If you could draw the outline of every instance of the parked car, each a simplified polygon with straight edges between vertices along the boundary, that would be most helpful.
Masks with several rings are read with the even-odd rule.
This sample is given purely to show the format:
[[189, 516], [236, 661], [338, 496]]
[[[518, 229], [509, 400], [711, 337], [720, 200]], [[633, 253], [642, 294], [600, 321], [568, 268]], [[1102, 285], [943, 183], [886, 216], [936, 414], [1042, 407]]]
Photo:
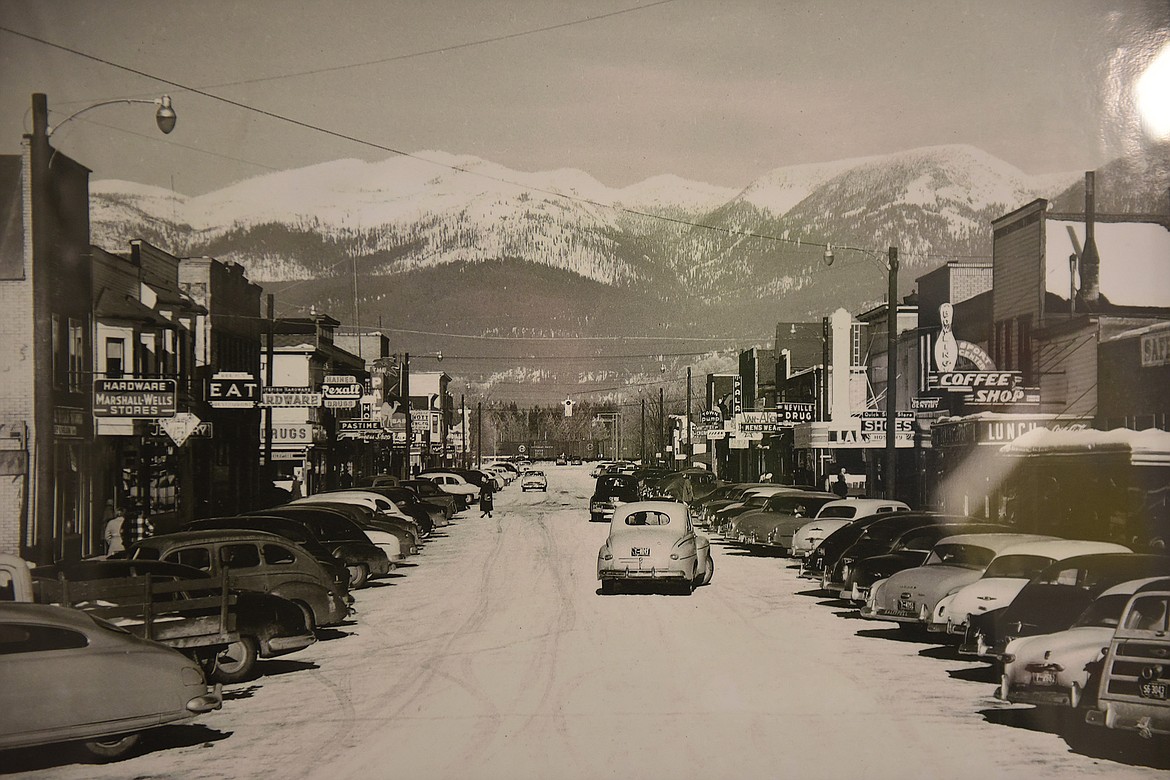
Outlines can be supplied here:
[[421, 501], [438, 506], [443, 510], [445, 521], [442, 525], [449, 523], [459, 507], [460, 501], [455, 497], [430, 481], [413, 479], [400, 481], [399, 486], [413, 491]]
[[1075, 708], [1094, 704], [1100, 680], [1101, 662], [1128, 603], [1135, 593], [1149, 590], [1162, 591], [1170, 589], [1170, 578], [1146, 578], [1121, 583], [1103, 591], [1066, 630], [1015, 639], [1008, 644], [1002, 656], [1003, 668], [997, 698], [1014, 703]]
[[338, 592], [332, 576], [305, 551], [278, 535], [258, 531], [226, 529], [222, 530], [190, 531], [146, 538], [128, 548], [129, 558], [167, 561], [194, 567], [216, 576], [226, 573], [230, 587], [280, 596], [298, 605], [313, 627], [337, 625], [352, 613], [344, 593]]
[[404, 486], [384, 487], [379, 487], [368, 488], [379, 493], [395, 503], [401, 512], [415, 521], [424, 538], [429, 535], [433, 529], [447, 524], [445, 508], [441, 505], [422, 500], [412, 489]]
[[833, 533], [822, 542], [805, 562], [801, 576], [815, 576], [821, 580], [821, 589], [833, 595], [845, 588], [844, 568], [858, 560], [888, 552], [906, 531], [932, 525], [951, 525], [975, 522], [972, 518], [956, 515], [944, 515], [928, 512], [904, 512], [870, 516], [859, 519]]
[[1053, 539], [1015, 547], [999, 556], [994, 560], [979, 580], [963, 588], [940, 602], [933, 615], [929, 630], [959, 636], [965, 636], [969, 615], [987, 613], [1007, 606], [1030, 580], [1054, 562], [1081, 555], [1097, 553], [1129, 553], [1130, 549], [1120, 544], [1080, 540]]
[[530, 490], [538, 490], [546, 493], [548, 488], [547, 479], [543, 471], [535, 470], [528, 470], [521, 475], [521, 488], [522, 492], [526, 492]]
[[935, 545], [925, 563], [921, 566], [899, 572], [872, 585], [869, 598], [859, 614], [864, 619], [894, 621], [901, 627], [915, 629], [926, 627], [938, 602], [954, 590], [978, 579], [997, 555], [1018, 544], [1052, 538], [1039, 535], [1004, 533], [1000, 534], [965, 534], [944, 538]]
[[223, 706], [221, 693], [208, 687], [202, 671], [195, 662], [173, 649], [132, 635], [77, 609], [37, 604], [2, 602], [0, 608], [0, 698], [0, 748], [10, 749], [79, 740], [92, 755], [109, 761], [126, 755], [138, 744], [142, 730], [187, 721]]
[[838, 596], [857, 604], [864, 604], [874, 583], [892, 576], [898, 572], [924, 565], [936, 543], [945, 538], [961, 534], [1011, 533], [1013, 528], [1001, 524], [972, 522], [936, 525], [924, 525], [904, 530], [902, 534], [890, 540], [887, 551], [858, 558], [842, 565], [841, 570], [842, 585]]
[[[238, 636], [211, 659], [207, 672], [213, 682], [232, 683], [247, 679], [253, 675], [258, 658], [274, 658], [300, 650], [314, 643], [316, 638], [299, 606], [275, 594], [233, 589], [235, 629]], [[92, 583], [99, 581], [107, 587], [101, 599], [108, 603], [116, 599], [115, 588], [120, 585], [127, 594], [136, 582], [148, 576], [155, 582], [187, 582], [187, 588], [174, 596], [195, 599], [214, 597], [218, 592], [217, 584], [208, 572], [180, 564], [153, 560], [108, 559], [104, 560], [93, 559], [38, 567], [32, 570], [32, 576], [44, 590], [60, 590], [62, 580], [75, 591], [77, 583]], [[205, 588], [198, 587], [199, 582], [206, 582]]]
[[598, 552], [597, 573], [603, 594], [614, 594], [621, 583], [642, 581], [676, 585], [689, 595], [696, 586], [708, 584], [713, 574], [714, 566], [708, 539], [694, 531], [685, 504], [668, 501], [640, 501], [622, 505], [614, 512], [608, 537]]
[[701, 499], [694, 502], [692, 516], [696, 523], [712, 529], [715, 515], [718, 510], [735, 503], [739, 503], [746, 492], [752, 488], [764, 486], [764, 483], [729, 483], [721, 485]]
[[293, 506], [286, 504], [246, 515], [273, 524], [273, 532], [279, 533], [288, 520], [301, 524], [311, 533], [339, 560], [346, 566], [349, 574], [349, 588], [362, 588], [369, 579], [384, 576], [395, 568], [384, 549], [375, 545], [363, 531], [347, 519], [329, 511], [325, 507], [306, 504]]
[[607, 522], [612, 519], [616, 507], [626, 503], [638, 501], [640, 497], [638, 480], [634, 475], [616, 474], [603, 474], [597, 478], [594, 491], [590, 499], [589, 509], [591, 522]]
[[612, 465], [615, 462], [603, 460], [598, 462], [593, 468], [590, 473], [591, 478], [597, 479], [605, 469]]
[[779, 493], [790, 492], [798, 489], [787, 486], [771, 484], [761, 484], [745, 490], [738, 501], [733, 502], [717, 510], [714, 514], [712, 521], [712, 528], [725, 535], [734, 536], [733, 522], [740, 515], [749, 511], [762, 508], [766, 503], [768, 498]]
[[178, 530], [247, 529], [275, 533], [302, 547], [328, 571], [332, 574], [337, 587], [342, 590], [348, 589], [352, 583], [353, 577], [346, 560], [336, 555], [315, 536], [312, 531], [302, 524], [286, 518], [241, 515], [237, 516], [198, 519], [184, 523]]
[[461, 503], [461, 509], [466, 509], [479, 499], [480, 488], [470, 483], [460, 475], [444, 472], [423, 472], [417, 477], [432, 482], [442, 490], [456, 497]]
[[1005, 650], [1008, 643], [1015, 638], [1053, 632], [1068, 628], [1093, 599], [1109, 587], [1133, 579], [1170, 575], [1170, 556], [1132, 553], [1099, 553], [1078, 556], [1055, 562], [1031, 579], [1005, 608], [971, 616], [963, 642], [959, 649], [959, 654], [998, 658]]
[[1170, 665], [1165, 660], [1170, 657], [1170, 587], [1156, 591], [1138, 593], [1131, 598], [1111, 639], [1104, 662], [1096, 705], [1085, 717], [1088, 723], [1109, 728], [1135, 731], [1143, 737], [1170, 735]]
[[[355, 522], [372, 542], [383, 549], [391, 563], [395, 565], [404, 560], [410, 552], [410, 547], [416, 544], [417, 533], [413, 536], [390, 529], [374, 527], [364, 521], [374, 513], [390, 509], [396, 516], [401, 514], [389, 499], [375, 494], [358, 495], [350, 493], [331, 492], [309, 496], [289, 502], [289, 506], [322, 506], [343, 512]], [[349, 506], [361, 508], [367, 512], [347, 512], [342, 508]]]
[[817, 491], [792, 491], [771, 495], [760, 509], [742, 513], [733, 523], [738, 532], [736, 537], [739, 543], [755, 549], [785, 552], [791, 549], [793, 533], [819, 511], [822, 506], [835, 499], [835, 494]]
[[910, 511], [910, 507], [903, 502], [894, 500], [863, 498], [850, 498], [831, 501], [823, 505], [811, 521], [798, 528], [793, 534], [789, 555], [804, 558], [815, 549], [820, 542], [834, 531], [856, 520], [873, 515]]
[[659, 494], [675, 500], [682, 500], [684, 493], [683, 481], [689, 483], [691, 501], [700, 500], [718, 487], [720, 483], [714, 474], [705, 469], [688, 469], [672, 473], [658, 480], [655, 487]]

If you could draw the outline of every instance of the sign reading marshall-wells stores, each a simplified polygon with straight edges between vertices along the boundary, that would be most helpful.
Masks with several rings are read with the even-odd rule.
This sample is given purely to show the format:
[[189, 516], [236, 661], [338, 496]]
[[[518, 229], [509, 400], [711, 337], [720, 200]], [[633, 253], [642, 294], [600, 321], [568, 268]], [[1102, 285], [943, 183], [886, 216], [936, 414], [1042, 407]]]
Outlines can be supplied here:
[[93, 415], [97, 417], [148, 418], [174, 417], [177, 411], [177, 382], [173, 379], [97, 379], [94, 383]]

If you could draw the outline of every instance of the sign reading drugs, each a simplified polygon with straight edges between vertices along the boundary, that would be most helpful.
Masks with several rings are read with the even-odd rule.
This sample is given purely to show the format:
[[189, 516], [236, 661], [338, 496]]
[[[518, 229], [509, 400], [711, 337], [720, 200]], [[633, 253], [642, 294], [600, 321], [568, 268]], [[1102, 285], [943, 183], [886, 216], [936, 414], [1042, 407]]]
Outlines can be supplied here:
[[99, 379], [94, 382], [93, 414], [97, 417], [152, 418], [173, 417], [177, 412], [177, 382], [173, 379]]

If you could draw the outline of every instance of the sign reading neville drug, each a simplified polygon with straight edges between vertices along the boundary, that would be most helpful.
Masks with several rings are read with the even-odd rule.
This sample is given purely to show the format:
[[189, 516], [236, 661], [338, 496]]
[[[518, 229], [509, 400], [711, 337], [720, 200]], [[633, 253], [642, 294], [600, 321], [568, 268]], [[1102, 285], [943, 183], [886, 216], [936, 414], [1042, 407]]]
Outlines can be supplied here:
[[173, 379], [97, 379], [94, 384], [93, 414], [97, 417], [150, 418], [173, 417], [177, 411], [177, 382]]

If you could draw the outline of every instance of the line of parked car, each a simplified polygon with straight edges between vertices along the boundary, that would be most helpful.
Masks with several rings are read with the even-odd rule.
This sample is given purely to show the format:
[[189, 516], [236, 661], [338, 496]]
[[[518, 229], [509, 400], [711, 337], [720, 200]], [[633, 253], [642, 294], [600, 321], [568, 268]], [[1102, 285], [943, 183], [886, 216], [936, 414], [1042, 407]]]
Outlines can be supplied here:
[[1170, 735], [1170, 556], [1136, 553], [1121, 544], [1015, 532], [1012, 527], [958, 516], [912, 511], [902, 502], [838, 497], [803, 487], [740, 483], [718, 485], [690, 504], [698, 524], [721, 533], [725, 541], [758, 553], [788, 555], [800, 562], [801, 576], [819, 583], [822, 593], [850, 603], [862, 619], [894, 623], [899, 629], [955, 645], [958, 655], [995, 664], [999, 672], [998, 699], [1062, 711], [1061, 721], [1135, 731], [1145, 737]]
[[482, 470], [447, 469], [425, 472], [405, 481], [386, 474], [364, 479], [359, 486], [297, 498], [284, 504], [231, 517], [190, 520], [177, 532], [142, 539], [115, 556], [33, 567], [16, 556], [0, 556], [0, 749], [77, 741], [97, 760], [116, 759], [135, 749], [145, 728], [188, 720], [222, 706], [221, 685], [251, 679], [261, 671], [256, 661], [286, 655], [312, 646], [318, 630], [343, 624], [355, 616], [353, 590], [364, 588], [419, 552], [435, 529], [449, 525], [453, 516], [473, 504], [487, 484], [497, 491], [519, 476], [519, 470], [506, 464]]

